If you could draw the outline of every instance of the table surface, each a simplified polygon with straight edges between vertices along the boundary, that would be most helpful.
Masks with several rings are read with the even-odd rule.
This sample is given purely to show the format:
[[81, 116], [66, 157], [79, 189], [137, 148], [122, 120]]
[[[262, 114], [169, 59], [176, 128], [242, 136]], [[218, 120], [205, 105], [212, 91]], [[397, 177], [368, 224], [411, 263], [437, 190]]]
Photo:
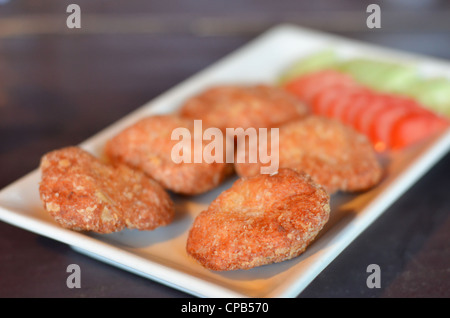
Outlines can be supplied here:
[[[48, 151], [81, 142], [175, 85], [243, 45], [272, 26], [287, 22], [385, 46], [450, 60], [450, 3], [446, 1], [384, 1], [381, 5], [381, 29], [369, 29], [366, 24], [368, 4], [378, 1], [271, 1], [267, 0], [218, 2], [205, 0], [147, 1], [100, 1], [78, 0], [81, 11], [81, 29], [66, 28], [66, 3], [55, 1], [3, 1], [0, 7], [0, 189], [37, 167], [40, 157]], [[450, 297], [450, 154], [446, 156], [396, 202], [333, 261], [298, 297]], [[79, 254], [64, 244], [0, 222], [0, 297], [185, 297], [189, 295]], [[70, 289], [66, 286], [68, 264], [78, 264], [82, 271], [82, 287]], [[369, 289], [366, 284], [368, 264], [379, 264], [381, 271], [381, 288]]]

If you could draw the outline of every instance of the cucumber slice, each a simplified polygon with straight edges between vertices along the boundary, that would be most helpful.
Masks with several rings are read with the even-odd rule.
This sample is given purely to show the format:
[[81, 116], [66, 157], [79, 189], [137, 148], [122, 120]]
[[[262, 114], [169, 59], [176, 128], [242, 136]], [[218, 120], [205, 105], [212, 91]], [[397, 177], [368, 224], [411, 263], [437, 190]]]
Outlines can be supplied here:
[[315, 53], [300, 60], [293, 64], [291, 67], [281, 74], [279, 81], [281, 84], [299, 76], [312, 72], [330, 68], [335, 68], [339, 61], [336, 53], [332, 50], [326, 50], [316, 53]]
[[396, 66], [385, 70], [380, 76], [380, 78], [377, 78], [375, 84], [374, 82], [374, 87], [382, 91], [394, 93], [400, 93], [407, 89], [412, 85], [417, 82], [418, 78], [418, 74], [416, 69], [412, 68]]
[[415, 83], [415, 84], [410, 86], [405, 92], [407, 94], [415, 98], [424, 105], [437, 112], [445, 115], [450, 116], [450, 80], [445, 78], [435, 78], [431, 79], [424, 79]]
[[348, 73], [353, 76], [355, 80], [376, 90], [387, 92], [397, 92], [401, 91], [417, 80], [417, 70], [413, 67], [380, 61], [359, 58], [343, 62], [340, 67], [341, 71]]

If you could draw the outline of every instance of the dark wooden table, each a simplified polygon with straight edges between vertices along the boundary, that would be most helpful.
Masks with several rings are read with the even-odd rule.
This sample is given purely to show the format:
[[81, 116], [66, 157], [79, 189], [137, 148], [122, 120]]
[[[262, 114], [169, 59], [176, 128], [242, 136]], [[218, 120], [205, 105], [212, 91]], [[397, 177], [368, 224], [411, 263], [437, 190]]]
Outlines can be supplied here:
[[[67, 29], [66, 24], [66, 7], [71, 2], [29, 0], [8, 2], [4, 0], [0, 2], [0, 189], [37, 167], [41, 155], [50, 150], [79, 143], [165, 91], [241, 46], [273, 25], [288, 22], [390, 47], [450, 59], [450, 2], [444, 1], [382, 1], [382, 29], [368, 29], [366, 25], [366, 6], [377, 1], [272, 1], [268, 0], [223, 2], [206, 0], [146, 1], [108, 1], [76, 0], [82, 11], [80, 29]], [[447, 155], [361, 235], [306, 288], [298, 297], [450, 297], [450, 155]], [[65, 245], [0, 221], [0, 297], [185, 297], [189, 295], [81, 255]], [[78, 264], [82, 271], [82, 288], [69, 289], [66, 285], [68, 264]], [[381, 267], [381, 289], [368, 289], [366, 267], [373, 262]]]

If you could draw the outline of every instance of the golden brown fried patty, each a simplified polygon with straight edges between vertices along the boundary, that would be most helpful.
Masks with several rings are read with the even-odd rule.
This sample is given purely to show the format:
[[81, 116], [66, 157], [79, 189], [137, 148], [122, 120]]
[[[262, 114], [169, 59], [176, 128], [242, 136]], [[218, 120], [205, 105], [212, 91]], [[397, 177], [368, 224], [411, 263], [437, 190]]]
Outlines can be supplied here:
[[157, 227], [169, 224], [174, 216], [173, 203], [168, 195], [160, 185], [143, 174], [124, 166], [113, 167], [105, 164], [90, 154], [78, 147], [69, 147], [53, 151], [43, 156], [41, 162], [42, 179], [39, 188], [40, 196], [45, 208], [54, 219], [63, 227], [79, 231], [92, 231], [100, 233], [107, 233], [119, 231], [126, 227], [142, 230], [151, 230]]
[[329, 196], [323, 188], [312, 181], [306, 174], [296, 172], [290, 169], [280, 169], [277, 175], [259, 175], [248, 178], [242, 178], [235, 182], [231, 188], [225, 191], [214, 200], [206, 211], [201, 212], [196, 218], [188, 236], [187, 245], [187, 252], [206, 268], [219, 271], [241, 269], [248, 269], [258, 266], [282, 261], [293, 258], [301, 254], [317, 235], [329, 218]]
[[228, 85], [218, 86], [210, 88], [187, 100], [180, 110], [180, 115], [187, 118], [194, 119], [201, 119], [205, 127], [216, 127], [221, 129], [224, 133], [226, 128], [241, 128], [245, 129], [250, 128], [268, 128], [275, 127], [286, 122], [303, 117], [309, 113], [309, 108], [306, 106], [294, 96], [279, 87], [270, 86], [262, 85], [246, 85], [248, 86]]
[[[369, 189], [380, 181], [382, 174], [382, 169], [377, 159], [372, 146], [366, 137], [336, 120], [317, 116], [310, 116], [304, 119], [288, 123], [279, 128], [279, 167], [285, 167], [303, 171], [310, 175], [314, 181], [324, 186], [330, 194], [339, 190], [348, 192], [361, 191]], [[261, 163], [248, 163], [247, 159], [245, 163], [235, 163], [235, 169], [239, 176], [251, 176], [260, 172]]]
[[[157, 115], [147, 117], [130, 126], [108, 141], [104, 152], [112, 163], [123, 163], [143, 171], [156, 180], [165, 188], [174, 192], [184, 194], [199, 194], [215, 188], [228, 176], [233, 172], [233, 163], [226, 163], [225, 153], [227, 146], [223, 146], [222, 162], [207, 163], [202, 156], [202, 163], [194, 163], [194, 121], [174, 115]], [[188, 129], [192, 138], [191, 163], [182, 162], [177, 164], [172, 157], [172, 149], [182, 140], [171, 140], [172, 133], [175, 129], [180, 127]], [[211, 141], [203, 141], [201, 153], [210, 142]]]

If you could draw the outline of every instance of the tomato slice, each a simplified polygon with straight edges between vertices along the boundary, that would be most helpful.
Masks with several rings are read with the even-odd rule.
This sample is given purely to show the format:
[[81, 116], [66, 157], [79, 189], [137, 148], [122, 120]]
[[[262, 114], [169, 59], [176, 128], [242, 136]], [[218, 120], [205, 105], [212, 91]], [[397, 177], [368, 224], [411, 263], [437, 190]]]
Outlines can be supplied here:
[[391, 138], [391, 147], [395, 150], [399, 150], [424, 140], [441, 131], [449, 127], [449, 122], [444, 118], [432, 115], [427, 112], [425, 113], [413, 113], [408, 115], [397, 121], [392, 129]]
[[344, 90], [341, 89], [337, 95], [337, 98], [333, 99], [329, 104], [329, 106], [326, 110], [325, 116], [329, 117], [339, 119], [341, 113], [347, 104], [347, 102], [351, 93], [350, 91]]
[[316, 94], [311, 102], [312, 108], [316, 114], [319, 114], [325, 116], [331, 117], [334, 115], [332, 114], [333, 110], [331, 108], [338, 102], [344, 99], [350, 89], [349, 87], [345, 86], [344, 87], [337, 83], [336, 85], [326, 88]]
[[311, 73], [305, 75], [294, 79], [286, 83], [284, 86], [285, 89], [298, 97], [306, 102], [311, 103], [315, 95], [327, 87], [334, 85], [340, 85], [344, 86], [349, 85], [356, 85], [353, 79], [349, 75], [333, 70], [322, 70], [317, 72]]
[[340, 98], [333, 103], [328, 110], [328, 116], [335, 118], [343, 122], [343, 123], [350, 124], [347, 119], [349, 111], [354, 107], [355, 97], [361, 96], [363, 94], [367, 94], [370, 92], [366, 88], [358, 87], [348, 87], [341, 91]]
[[332, 102], [334, 100], [339, 97], [339, 89], [324, 89], [316, 94], [312, 100], [311, 102], [311, 106], [314, 113], [322, 116], [326, 114], [327, 110]]
[[372, 124], [377, 113], [378, 113], [389, 107], [388, 100], [385, 95], [381, 94], [371, 94], [371, 96], [364, 108], [361, 108], [355, 116], [355, 120], [354, 123], [355, 129], [359, 131], [369, 137], [370, 132], [370, 128]]
[[391, 148], [391, 140], [392, 130], [396, 122], [407, 116], [417, 113], [427, 113], [431, 115], [429, 111], [425, 110], [422, 106], [415, 101], [409, 98], [398, 96], [392, 96], [389, 103], [389, 107], [378, 113], [374, 119], [374, 124], [370, 128], [369, 136], [373, 143], [385, 149]]
[[342, 115], [342, 120], [343, 122], [356, 128], [355, 120], [356, 116], [359, 112], [362, 112], [372, 98], [372, 94], [370, 90], [366, 89], [361, 89], [360, 91], [352, 95], [348, 98], [345, 112]]

